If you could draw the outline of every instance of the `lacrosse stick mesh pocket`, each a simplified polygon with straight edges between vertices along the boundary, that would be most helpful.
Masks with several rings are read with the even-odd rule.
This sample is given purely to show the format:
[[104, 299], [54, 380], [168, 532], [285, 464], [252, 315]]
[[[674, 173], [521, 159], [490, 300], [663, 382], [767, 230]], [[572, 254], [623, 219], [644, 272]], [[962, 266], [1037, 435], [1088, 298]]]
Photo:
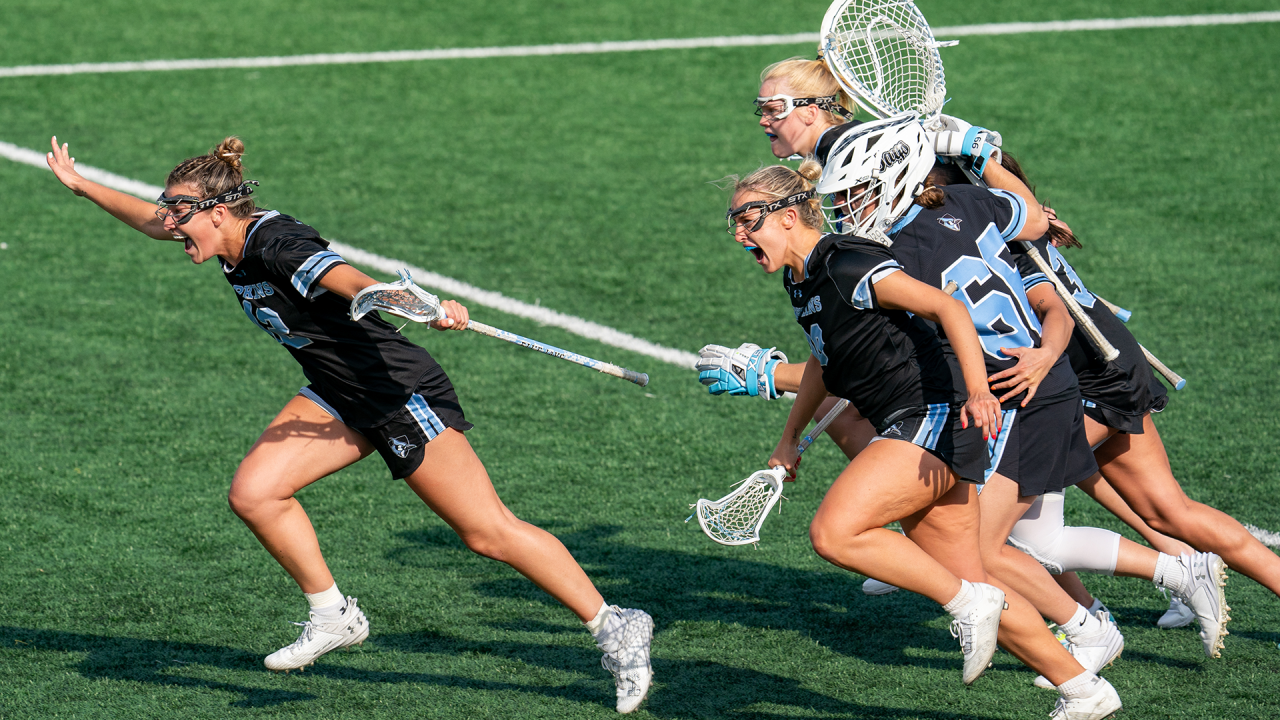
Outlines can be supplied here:
[[826, 58], [837, 65], [839, 75], [861, 86], [859, 95], [876, 106], [882, 117], [910, 111], [923, 118], [939, 111], [945, 96], [945, 81], [936, 42], [927, 23], [912, 3], [888, 3], [881, 0], [852, 0], [833, 22], [826, 39]]
[[718, 501], [700, 499], [696, 506], [698, 520], [705, 533], [716, 542], [727, 545], [737, 545], [753, 543], [759, 541], [759, 529], [764, 519], [781, 496], [781, 482], [773, 470], [759, 471], [743, 481], [739, 488]]

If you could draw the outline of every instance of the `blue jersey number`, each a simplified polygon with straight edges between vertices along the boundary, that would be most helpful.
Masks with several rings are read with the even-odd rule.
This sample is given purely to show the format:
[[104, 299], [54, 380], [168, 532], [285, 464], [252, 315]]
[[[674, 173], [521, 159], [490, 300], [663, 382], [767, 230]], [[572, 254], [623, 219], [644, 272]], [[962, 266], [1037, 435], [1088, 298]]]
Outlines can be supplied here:
[[813, 356], [817, 358], [824, 368], [828, 362], [828, 358], [824, 351], [824, 343], [820, 326], [815, 322], [809, 329], [806, 334]]
[[[1006, 361], [1010, 358], [998, 352], [1003, 348], [1033, 347], [1041, 329], [1036, 316], [1031, 313], [1020, 273], [999, 255], [1005, 248], [1005, 239], [990, 226], [976, 242], [982, 257], [963, 256], [943, 273], [942, 285], [954, 280], [959, 287], [960, 298], [967, 306], [985, 352], [995, 358]], [[977, 284], [972, 293], [982, 296], [975, 302], [968, 287], [972, 284]]]
[[242, 301], [242, 306], [249, 319], [273, 337], [280, 344], [296, 349], [309, 345], [312, 341], [307, 338], [292, 336], [289, 330], [278, 313], [268, 308], [255, 308], [247, 301]]
[[1048, 248], [1051, 267], [1057, 272], [1065, 274], [1069, 280], [1066, 284], [1076, 300], [1083, 307], [1092, 308], [1095, 303], [1095, 297], [1087, 290], [1074, 270], [1057, 248], [1050, 244]]

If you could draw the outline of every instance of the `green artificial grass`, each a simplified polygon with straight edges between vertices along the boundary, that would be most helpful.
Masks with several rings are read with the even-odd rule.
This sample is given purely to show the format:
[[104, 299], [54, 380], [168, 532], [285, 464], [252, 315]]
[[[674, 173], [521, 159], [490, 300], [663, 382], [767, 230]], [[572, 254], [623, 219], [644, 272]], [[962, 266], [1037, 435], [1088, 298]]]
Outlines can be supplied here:
[[[8, 290], [0, 326], [0, 718], [440, 717], [612, 717], [613, 685], [576, 619], [507, 567], [475, 556], [374, 458], [301, 492], [340, 586], [368, 611], [374, 633], [361, 649], [329, 655], [304, 674], [270, 675], [260, 659], [293, 638], [306, 607], [295, 586], [224, 504], [238, 459], [305, 379], [290, 357], [246, 322], [215, 265], [191, 268], [174, 244], [146, 240], [61, 188], [49, 173], [0, 159], [0, 282]], [[55, 132], [81, 162], [157, 185], [176, 162], [238, 133], [261, 200], [347, 243], [684, 350], [749, 340], [805, 355], [777, 277], [765, 277], [722, 232], [725, 194], [708, 182], [774, 162], [749, 110], [761, 67], [812, 50], [808, 45], [388, 64], [0, 79], [0, 140], [41, 150]], [[717, 547], [684, 521], [689, 501], [719, 494], [767, 460], [790, 405], [708, 396], [689, 371], [478, 306], [472, 316], [503, 328], [651, 374], [645, 390], [478, 335], [405, 330], [445, 366], [476, 429], [468, 434], [509, 508], [560, 536], [612, 602], [645, 608], [656, 617], [655, 688], [641, 718], [1043, 718], [1053, 701], [1008, 654], [972, 689], [959, 684], [960, 657], [937, 605], [912, 594], [863, 597], [859, 577], [823, 563], [808, 546], [806, 526], [843, 459], [832, 443], [817, 444], [758, 549]], [[1132, 311], [1136, 337], [1190, 381], [1158, 421], [1174, 468], [1189, 495], [1263, 528], [1280, 529], [1276, 369], [1279, 253], [1268, 178], [1276, 163], [1278, 24], [967, 38], [944, 54], [954, 114], [997, 129], [1086, 247], [1068, 254], [1091, 288]], [[116, 3], [6, 3], [0, 10], [0, 65], [359, 51], [815, 31], [824, 5], [545, 3], [469, 4], [278, 2], [176, 9]], [[1234, 572], [1227, 590], [1233, 618], [1222, 659], [1204, 660], [1194, 629], [1156, 630], [1166, 600], [1141, 581], [1085, 577], [1125, 628], [1126, 654], [1105, 673], [1126, 702], [1125, 718], [1266, 718], [1280, 716], [1280, 599]], [[1143, 2], [1125, 4], [923, 3], [934, 25], [1273, 9], [1264, 3]], [[1067, 521], [1121, 530], [1119, 522], [1072, 490]]]

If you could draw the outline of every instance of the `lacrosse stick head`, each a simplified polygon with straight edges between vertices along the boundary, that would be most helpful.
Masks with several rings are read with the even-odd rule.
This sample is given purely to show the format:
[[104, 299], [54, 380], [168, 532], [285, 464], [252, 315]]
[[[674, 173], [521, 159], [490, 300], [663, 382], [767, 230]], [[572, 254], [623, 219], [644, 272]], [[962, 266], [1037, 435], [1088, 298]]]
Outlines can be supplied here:
[[892, 118], [861, 124], [846, 132], [831, 149], [814, 191], [824, 195], [823, 208], [827, 213], [829, 227], [836, 233], [855, 233], [887, 245], [887, 235], [893, 223], [906, 212], [923, 189], [923, 184], [935, 162], [932, 146], [921, 124], [912, 113], [903, 113]]
[[931, 128], [940, 113], [946, 98], [945, 76], [938, 48], [955, 44], [937, 42], [924, 16], [911, 0], [835, 0], [828, 9], [820, 30], [819, 51], [832, 74], [858, 105], [876, 117], [885, 118], [909, 111]]
[[703, 532], [716, 543], [733, 546], [758, 543], [760, 527], [781, 496], [786, 471], [781, 467], [770, 469], [756, 472], [743, 481], [735, 491], [716, 501], [701, 499], [696, 503], [696, 515]]
[[350, 308], [350, 316], [353, 321], [357, 321], [371, 311], [381, 311], [396, 315], [415, 322], [430, 323], [444, 316], [439, 299], [434, 295], [425, 291], [414, 283], [407, 269], [401, 269], [399, 273], [401, 280], [391, 283], [378, 283], [362, 289], [352, 300]]

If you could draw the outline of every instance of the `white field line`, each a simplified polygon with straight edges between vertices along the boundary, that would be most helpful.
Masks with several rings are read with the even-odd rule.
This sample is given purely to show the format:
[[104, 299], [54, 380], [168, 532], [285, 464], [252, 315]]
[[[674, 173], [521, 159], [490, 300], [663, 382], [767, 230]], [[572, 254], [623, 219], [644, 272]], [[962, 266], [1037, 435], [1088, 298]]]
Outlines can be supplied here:
[[[436, 289], [449, 296], [506, 313], [535, 321], [543, 325], [557, 327], [586, 338], [686, 368], [692, 368], [698, 358], [696, 354], [658, 345], [615, 329], [546, 308], [532, 305], [409, 264], [403, 261], [384, 257], [341, 242], [330, 241], [332, 249], [350, 262], [392, 275], [402, 268], [407, 268], [418, 284]], [[86, 178], [105, 186], [152, 201], [163, 193], [163, 188], [123, 177], [100, 169], [77, 163], [76, 169]], [[45, 154], [0, 141], [0, 157], [48, 170]]]
[[1251, 534], [1263, 544], [1272, 548], [1280, 549], [1280, 533], [1273, 532], [1265, 530], [1251, 524], [1246, 524], [1245, 527]]
[[[817, 44], [818, 33], [790, 34], [758, 35], [518, 46], [438, 49], [352, 53], [334, 53], [282, 56], [36, 65], [0, 67], [0, 77], [216, 69], [270, 68], [274, 67], [509, 57], [520, 57], [725, 47]], [[1280, 12], [1254, 12], [1249, 13], [1146, 17], [1037, 22], [977, 24], [934, 28], [935, 36], [943, 39], [967, 36], [1201, 26], [1280, 22]]]

